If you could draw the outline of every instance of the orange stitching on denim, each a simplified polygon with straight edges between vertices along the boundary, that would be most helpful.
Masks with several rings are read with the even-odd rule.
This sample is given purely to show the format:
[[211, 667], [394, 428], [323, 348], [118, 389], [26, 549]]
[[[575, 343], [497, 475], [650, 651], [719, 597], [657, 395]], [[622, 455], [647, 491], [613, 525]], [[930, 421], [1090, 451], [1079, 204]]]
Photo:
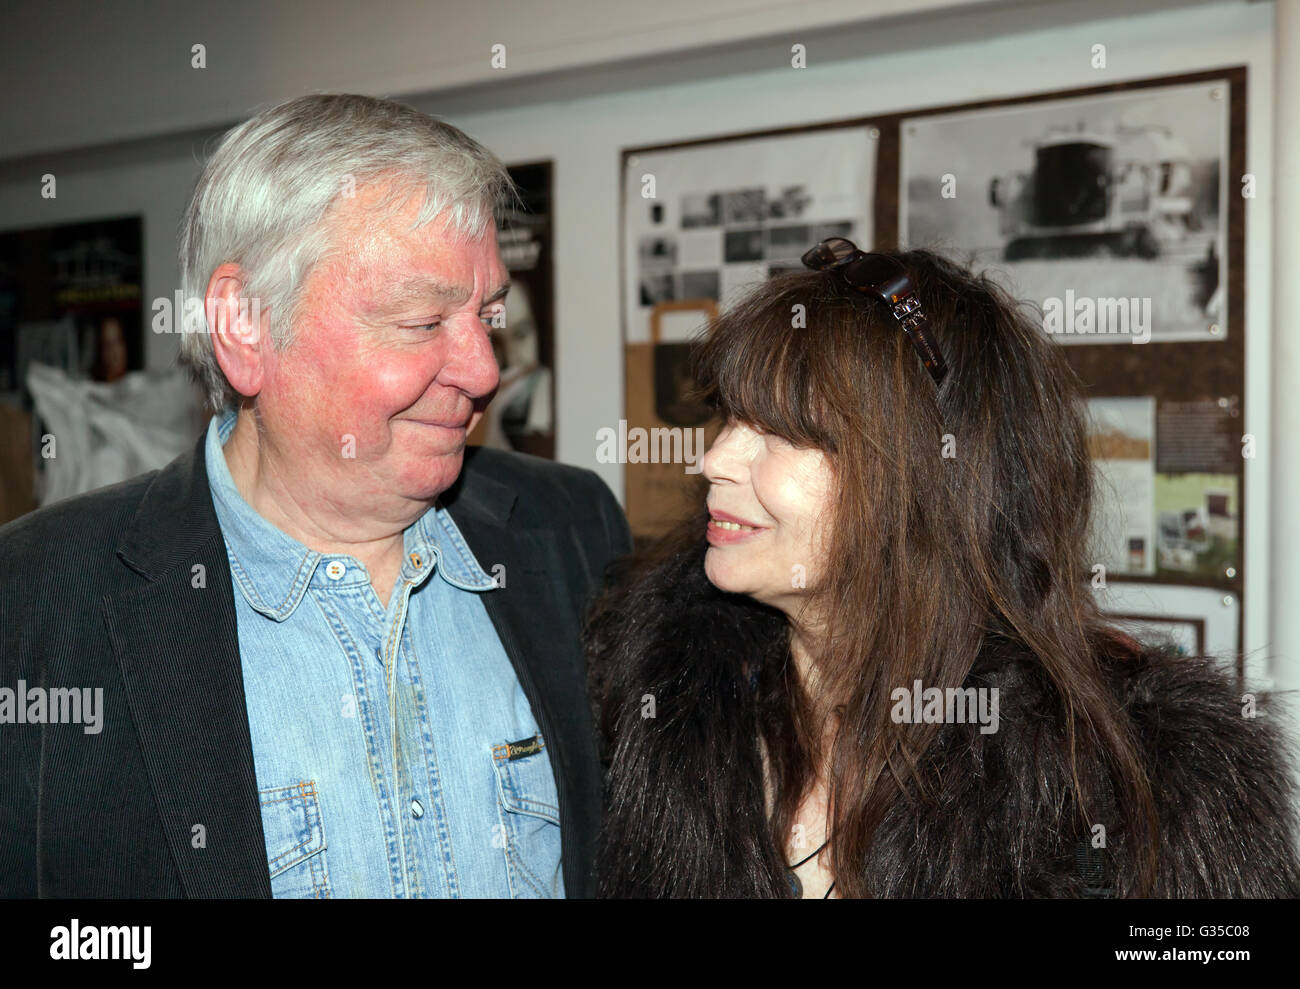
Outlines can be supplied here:
[[299, 799], [317, 799], [318, 795], [315, 789], [315, 781], [307, 781], [284, 787], [271, 788], [268, 793], [279, 793], [285, 791], [293, 791], [286, 796], [269, 799], [259, 796], [261, 806], [269, 806], [276, 803], [293, 801]]
[[277, 803], [298, 801], [304, 798], [297, 794], [291, 794], [291, 795], [273, 800], [264, 800], [261, 802], [261, 806], [266, 807]]

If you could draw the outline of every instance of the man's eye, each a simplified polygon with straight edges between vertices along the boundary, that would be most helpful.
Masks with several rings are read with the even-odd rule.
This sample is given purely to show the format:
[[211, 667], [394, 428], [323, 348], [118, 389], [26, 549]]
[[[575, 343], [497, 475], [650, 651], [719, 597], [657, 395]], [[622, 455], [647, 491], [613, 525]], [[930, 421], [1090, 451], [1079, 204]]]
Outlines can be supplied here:
[[499, 328], [505, 323], [503, 322], [504, 312], [501, 308], [490, 310], [480, 314], [481, 321], [487, 326], [491, 328]]
[[440, 323], [436, 321], [431, 323], [413, 325], [411, 328], [416, 329], [430, 331], [440, 325]]

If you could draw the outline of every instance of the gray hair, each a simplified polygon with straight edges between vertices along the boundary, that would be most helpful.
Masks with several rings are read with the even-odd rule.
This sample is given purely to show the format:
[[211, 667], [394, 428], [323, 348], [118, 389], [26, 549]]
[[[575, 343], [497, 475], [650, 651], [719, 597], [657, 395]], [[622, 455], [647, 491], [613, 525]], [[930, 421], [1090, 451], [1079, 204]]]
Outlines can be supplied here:
[[[245, 271], [244, 296], [258, 301], [269, 318], [272, 343], [280, 350], [289, 344], [298, 321], [301, 285], [329, 247], [328, 213], [343, 192], [377, 178], [395, 178], [394, 187], [377, 208], [396, 205], [423, 186], [424, 200], [414, 227], [442, 216], [452, 235], [473, 239], [483, 235], [499, 210], [518, 202], [518, 192], [498, 157], [458, 129], [407, 106], [387, 100], [351, 94], [317, 94], [297, 98], [264, 111], [227, 133], [203, 169], [182, 222], [179, 258], [184, 299], [203, 301], [212, 272], [222, 263], [234, 262]], [[205, 389], [214, 410], [240, 400], [217, 364], [205, 312], [200, 332], [181, 332], [181, 360]]]

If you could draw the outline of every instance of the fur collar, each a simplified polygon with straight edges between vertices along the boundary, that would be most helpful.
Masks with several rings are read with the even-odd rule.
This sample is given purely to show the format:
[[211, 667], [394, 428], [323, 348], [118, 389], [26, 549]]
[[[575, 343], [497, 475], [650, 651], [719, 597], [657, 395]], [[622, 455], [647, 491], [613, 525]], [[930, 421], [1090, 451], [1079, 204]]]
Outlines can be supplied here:
[[[751, 690], [742, 671], [778, 637], [783, 618], [745, 598], [721, 593], [703, 575], [703, 542], [663, 560], [602, 602], [589, 625], [588, 646], [595, 696], [601, 697], [608, 770], [599, 880], [606, 896], [784, 896], [784, 874], [766, 828]], [[978, 723], [944, 724], [926, 757], [926, 775], [939, 783], [931, 800], [893, 807], [882, 822], [865, 873], [882, 897], [1073, 897], [1087, 895], [1086, 833], [1079, 834], [1067, 801], [1070, 777], [1055, 691], [1033, 656], [1009, 647], [985, 650], [966, 685], [999, 689], [999, 730], [983, 734]], [[1255, 719], [1242, 717], [1239, 689], [1211, 662], [1138, 649], [1103, 663], [1115, 695], [1136, 729], [1162, 824], [1156, 895], [1167, 897], [1264, 897], [1300, 895], [1292, 796], [1281, 729], [1261, 707]], [[1111, 880], [1128, 868], [1121, 842], [1113, 842], [1099, 855]], [[723, 793], [703, 781], [734, 777]], [[1097, 823], [1116, 832], [1114, 808]]]

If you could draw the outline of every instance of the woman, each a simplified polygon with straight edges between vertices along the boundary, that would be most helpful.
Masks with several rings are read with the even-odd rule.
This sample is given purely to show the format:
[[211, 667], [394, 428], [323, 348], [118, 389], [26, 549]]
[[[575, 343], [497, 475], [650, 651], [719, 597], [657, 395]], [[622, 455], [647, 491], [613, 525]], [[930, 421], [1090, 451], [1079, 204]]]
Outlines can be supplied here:
[[609, 763], [599, 882], [604, 896], [856, 897], [1294, 896], [1300, 893], [1292, 799], [1277, 711], [1244, 717], [1241, 690], [1212, 662], [1142, 647], [1107, 624], [1092, 597], [1087, 539], [1093, 483], [1078, 385], [1058, 350], [1023, 310], [991, 283], [925, 250], [869, 256], [835, 239], [804, 256], [816, 270], [774, 277], [717, 320], [696, 353], [700, 387], [727, 424], [702, 463], [709, 484], [705, 509], [606, 593], [589, 626], [588, 647]]

